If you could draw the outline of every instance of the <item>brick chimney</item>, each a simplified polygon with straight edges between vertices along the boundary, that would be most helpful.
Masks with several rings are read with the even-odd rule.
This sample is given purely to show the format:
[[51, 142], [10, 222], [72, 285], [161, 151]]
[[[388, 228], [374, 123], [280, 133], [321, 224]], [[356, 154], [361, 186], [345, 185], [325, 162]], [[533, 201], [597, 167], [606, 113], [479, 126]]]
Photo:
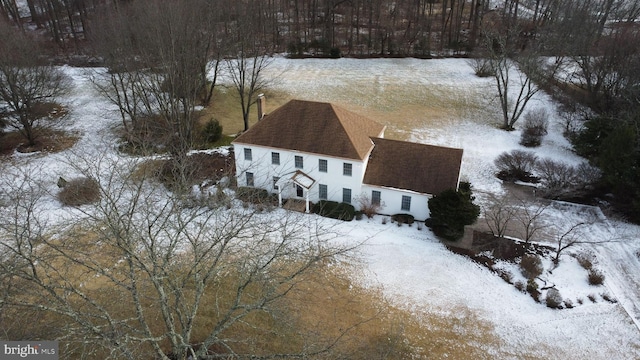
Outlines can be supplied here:
[[266, 101], [264, 94], [260, 93], [257, 97], [257, 105], [258, 121], [262, 120], [265, 115]]

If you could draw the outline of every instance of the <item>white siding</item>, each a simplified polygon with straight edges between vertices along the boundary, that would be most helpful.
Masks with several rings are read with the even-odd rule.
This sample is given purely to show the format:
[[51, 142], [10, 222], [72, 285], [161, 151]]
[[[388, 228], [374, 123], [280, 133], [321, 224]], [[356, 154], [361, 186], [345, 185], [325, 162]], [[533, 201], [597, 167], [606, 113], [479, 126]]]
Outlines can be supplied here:
[[[380, 191], [382, 208], [379, 213], [390, 215], [401, 213], [409, 213], [417, 220], [426, 220], [429, 216], [428, 199], [432, 196], [411, 191], [367, 185], [362, 184], [366, 167], [366, 161], [361, 161], [286, 150], [276, 149], [252, 145], [234, 144], [234, 148], [238, 186], [246, 186], [246, 172], [254, 173], [254, 187], [265, 189], [270, 192], [277, 193], [273, 186], [273, 178], [290, 179], [298, 169], [295, 168], [295, 156], [303, 156], [303, 166], [301, 170], [316, 181], [310, 190], [309, 199], [313, 202], [319, 201], [319, 184], [327, 185], [327, 200], [342, 202], [343, 188], [351, 189], [352, 197], [352, 204], [358, 209], [358, 198], [364, 196], [370, 199], [372, 190]], [[291, 183], [283, 189], [283, 198], [296, 197], [296, 191]], [[401, 209], [403, 195], [411, 197], [411, 208], [408, 212]], [[352, 164], [352, 176], [343, 176], [344, 162]], [[319, 171], [319, 159], [327, 160], [327, 173]], [[272, 152], [279, 152], [280, 165], [272, 165]], [[248, 161], [244, 159], [244, 148], [251, 148], [252, 160]]]
[[[343, 188], [352, 189], [352, 205], [357, 206], [355, 197], [362, 192], [362, 181], [364, 176], [365, 162], [356, 160], [346, 159], [293, 151], [241, 144], [234, 144], [234, 149], [236, 165], [236, 175], [238, 182], [238, 186], [247, 186], [245, 172], [252, 172], [254, 176], [254, 187], [263, 188], [270, 192], [277, 192], [273, 186], [273, 176], [283, 179], [291, 178], [297, 170], [301, 170], [316, 181], [314, 185], [310, 190], [310, 200], [316, 203], [319, 199], [318, 184], [323, 184], [327, 185], [328, 200], [342, 202]], [[290, 184], [290, 188], [283, 189], [283, 197], [292, 197], [296, 196], [294, 187]], [[343, 176], [343, 167], [345, 162], [352, 164], [352, 176]], [[295, 155], [303, 156], [303, 169], [295, 169]], [[280, 156], [280, 165], [272, 165], [272, 152], [278, 152]], [[319, 159], [327, 160], [327, 173], [319, 171]], [[247, 162], [244, 158], [244, 148], [250, 148], [252, 153], [252, 160]]]
[[[411, 191], [389, 188], [367, 185], [363, 185], [363, 194], [370, 199], [372, 190], [380, 191], [381, 195], [381, 203], [382, 207], [379, 212], [386, 215], [392, 215], [401, 213], [410, 214], [417, 220], [421, 221], [427, 219], [430, 215], [428, 207], [428, 200], [432, 196]], [[403, 196], [411, 196], [411, 206], [410, 211], [405, 211], [401, 209]]]

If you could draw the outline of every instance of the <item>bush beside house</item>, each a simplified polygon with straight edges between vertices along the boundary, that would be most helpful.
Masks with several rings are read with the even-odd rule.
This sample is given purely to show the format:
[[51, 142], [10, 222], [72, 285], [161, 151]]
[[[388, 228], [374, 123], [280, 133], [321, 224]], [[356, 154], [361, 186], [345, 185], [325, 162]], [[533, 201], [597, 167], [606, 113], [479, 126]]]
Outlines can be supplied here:
[[355, 215], [355, 209], [352, 205], [345, 203], [340, 203], [333, 201], [322, 200], [313, 205], [313, 212], [322, 216], [346, 221], [352, 221]]
[[454, 241], [460, 239], [464, 233], [464, 226], [472, 224], [476, 221], [480, 213], [480, 207], [473, 203], [474, 197], [473, 197], [470, 183], [466, 182], [461, 182], [458, 191], [452, 189], [446, 190], [428, 200], [428, 204], [431, 216], [425, 223], [436, 235], [445, 239]]

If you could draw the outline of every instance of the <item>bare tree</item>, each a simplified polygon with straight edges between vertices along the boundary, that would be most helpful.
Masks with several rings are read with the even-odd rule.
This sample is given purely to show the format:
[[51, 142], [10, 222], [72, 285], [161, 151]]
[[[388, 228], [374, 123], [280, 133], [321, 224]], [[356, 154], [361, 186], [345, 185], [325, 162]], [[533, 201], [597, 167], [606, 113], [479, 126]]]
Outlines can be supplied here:
[[[533, 58], [519, 58], [518, 64], [503, 54], [492, 58], [492, 70], [495, 80], [502, 112], [503, 120], [502, 127], [506, 130], [513, 130], [515, 124], [520, 118], [524, 112], [527, 104], [540, 89], [535, 83], [530, 76], [530, 70], [539, 69], [539, 63]], [[515, 93], [512, 92], [515, 86]]]
[[569, 248], [579, 245], [595, 245], [623, 241], [624, 239], [637, 237], [637, 234], [632, 234], [625, 230], [616, 228], [606, 220], [598, 208], [590, 209], [586, 207], [580, 213], [580, 219], [557, 219], [551, 227], [555, 245], [555, 253], [552, 261], [557, 265], [560, 260], [560, 256]]
[[[20, 200], [0, 202], [0, 231], [3, 260], [0, 264], [5, 308], [37, 310], [61, 320], [56, 338], [72, 343], [79, 341], [96, 357], [137, 359], [150, 356], [161, 359], [193, 359], [223, 356], [238, 358], [263, 357], [312, 356], [328, 351], [337, 339], [309, 339], [296, 343], [289, 343], [282, 354], [263, 353], [257, 338], [271, 331], [260, 318], [265, 317], [276, 320], [286, 313], [284, 298], [302, 284], [310, 284], [307, 276], [325, 263], [348, 251], [346, 247], [334, 244], [331, 232], [301, 214], [289, 213], [259, 213], [242, 208], [186, 206], [183, 198], [170, 195], [132, 171], [131, 163], [87, 160], [75, 163], [101, 184], [102, 200], [95, 206], [74, 209], [76, 226], [61, 228], [39, 222], [38, 197], [33, 196], [32, 182], [25, 182], [8, 193]], [[10, 292], [12, 287], [25, 288], [19, 293]]]
[[0, 0], [0, 13], [5, 19], [14, 22], [19, 28], [23, 29], [22, 21], [20, 16], [20, 12], [18, 8], [17, 4], [15, 0]]
[[130, 142], [139, 142], [138, 135], [146, 131], [145, 126], [157, 122], [156, 126], [167, 127], [172, 135], [168, 149], [177, 157], [184, 155], [192, 146], [195, 125], [197, 118], [195, 107], [202, 98], [210, 100], [207, 75], [212, 66], [215, 71], [219, 68], [209, 60], [216, 55], [215, 3], [199, 0], [191, 0], [177, 3], [163, 0], [155, 0], [151, 2], [135, 2], [104, 15], [101, 23], [96, 24], [93, 33], [98, 52], [103, 56], [109, 69], [104, 78], [95, 81], [102, 93], [118, 107]]
[[228, 72], [232, 80], [240, 102], [243, 117], [244, 131], [249, 130], [249, 115], [251, 107], [256, 103], [257, 96], [267, 85], [270, 81], [264, 76], [263, 72], [269, 65], [272, 61], [271, 55], [254, 53], [253, 55], [240, 51], [235, 58], [231, 58], [225, 59]]
[[537, 84], [552, 76], [555, 69], [545, 67], [534, 43], [530, 44], [519, 37], [520, 29], [503, 18], [502, 22], [489, 23], [483, 30], [484, 40], [482, 54], [486, 54], [489, 61], [490, 74], [494, 77], [502, 114], [502, 128], [509, 131], [514, 129], [514, 125], [524, 113], [528, 103], [540, 89]]
[[581, 238], [585, 235], [581, 231], [589, 224], [586, 222], [579, 222], [572, 225], [565, 229], [556, 231], [555, 241], [556, 245], [555, 256], [554, 254], [553, 262], [557, 265], [559, 262], [560, 256], [562, 252], [568, 248], [585, 241]]
[[542, 217], [550, 202], [534, 201], [536, 202], [528, 202], [523, 199], [518, 200], [519, 205], [513, 220], [520, 226], [522, 233], [522, 238], [527, 246], [538, 234], [538, 233], [547, 226], [542, 221]]
[[546, 210], [550, 205], [549, 201], [533, 199], [531, 200], [516, 196], [499, 196], [491, 195], [488, 203], [483, 208], [483, 216], [487, 225], [492, 232], [494, 236], [503, 237], [509, 230], [513, 235], [518, 235], [524, 241], [525, 245], [529, 245], [532, 240], [543, 230], [550, 227], [542, 220]]
[[497, 196], [491, 195], [490, 202], [482, 207], [484, 220], [494, 236], [499, 237], [504, 237], [508, 229], [510, 224], [516, 215], [516, 209], [510, 199], [506, 196]]
[[256, 25], [249, 21], [239, 21], [234, 29], [233, 33], [236, 44], [231, 47], [231, 51], [236, 55], [225, 58], [226, 70], [232, 81], [240, 103], [242, 111], [244, 127], [244, 131], [249, 130], [249, 114], [251, 107], [255, 104], [257, 95], [266, 88], [272, 80], [266, 77], [264, 73], [273, 60], [270, 52], [257, 41]]
[[6, 125], [20, 132], [27, 141], [29, 146], [36, 145], [36, 134], [35, 130], [41, 123], [46, 114], [41, 114], [38, 110], [38, 105], [53, 101], [67, 90], [69, 83], [69, 79], [59, 68], [49, 65], [41, 59], [42, 53], [39, 44], [32, 38], [0, 22], [0, 36], [3, 40], [0, 44], [0, 100], [7, 106], [4, 116]]

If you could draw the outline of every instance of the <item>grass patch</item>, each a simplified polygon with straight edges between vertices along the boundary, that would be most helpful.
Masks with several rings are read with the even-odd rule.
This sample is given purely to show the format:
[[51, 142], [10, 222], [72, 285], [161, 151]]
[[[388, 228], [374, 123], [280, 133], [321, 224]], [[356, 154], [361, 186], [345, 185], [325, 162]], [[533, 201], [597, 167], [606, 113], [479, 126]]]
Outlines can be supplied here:
[[0, 155], [11, 155], [17, 147], [26, 141], [22, 135], [17, 132], [10, 132], [6, 133], [0, 133]]
[[[379, 291], [361, 287], [348, 279], [358, 269], [324, 262], [302, 277], [295, 287], [273, 307], [273, 311], [253, 314], [224, 331], [224, 339], [233, 339], [234, 350], [240, 353], [266, 354], [299, 352], [307, 345], [327, 346], [342, 335], [339, 341], [326, 353], [308, 358], [315, 359], [332, 359], [336, 358], [367, 359], [464, 358], [491, 358], [489, 349], [499, 349], [499, 342], [489, 326], [466, 308], [452, 308], [449, 314], [428, 311], [416, 313], [395, 307], [386, 302]], [[43, 248], [38, 249], [50, 253], [49, 262], [58, 270], [54, 272], [43, 272], [47, 283], [65, 282], [81, 288], [84, 294], [92, 298], [116, 320], [136, 317], [130, 293], [117, 285], [107, 276], [97, 276], [93, 271], [77, 264], [82, 261], [90, 262], [100, 269], [109, 269], [109, 276], [127, 283], [128, 268], [112, 242], [93, 231], [77, 231], [61, 236], [55, 245], [68, 250], [71, 256], [67, 258]], [[0, 319], [4, 336], [13, 340], [62, 337], [77, 326], [68, 317], [22, 307], [4, 304]], [[233, 298], [235, 285], [242, 276], [231, 262], [224, 272], [204, 295], [193, 336], [193, 343], [203, 340], [210, 328], [225, 312], [218, 312]], [[113, 350], [108, 344], [88, 341], [79, 333], [76, 340], [73, 334], [61, 341], [60, 348], [65, 350], [65, 357], [75, 358], [89, 354], [94, 358], [104, 358]], [[137, 284], [150, 328], [156, 335], [163, 332], [162, 316], [157, 305], [157, 294], [149, 280], [141, 273]], [[7, 294], [11, 300], [33, 302], [55, 306], [57, 302], [37, 288], [16, 280], [9, 288], [16, 290]], [[99, 319], [100, 311], [69, 292], [66, 296], [72, 306], [94, 320]], [[183, 259], [179, 256], [167, 265], [178, 278], [189, 269], [191, 255], [186, 251]], [[150, 349], [144, 345], [134, 349], [136, 356], [148, 357]], [[260, 296], [260, 288], [249, 288], [246, 296]], [[191, 291], [188, 284], [184, 291], [188, 298]], [[137, 322], [131, 321], [128, 326], [138, 328]], [[222, 354], [223, 348], [213, 348]], [[282, 264], [283, 270], [291, 263]]]
[[[218, 86], [215, 91], [210, 105], [201, 111], [198, 123], [201, 126], [214, 117], [223, 126], [223, 134], [228, 135], [236, 135], [244, 130], [242, 112], [237, 93], [233, 88], [223, 88]], [[263, 110], [268, 114], [291, 99], [292, 97], [283, 92], [273, 91], [269, 90], [264, 92], [266, 97], [266, 109]], [[250, 126], [257, 122], [257, 110], [255, 105], [253, 105], [249, 114]]]
[[218, 148], [231, 146], [231, 142], [235, 139], [235, 136], [227, 135], [223, 135], [216, 141], [212, 142], [208, 142], [204, 141], [199, 137], [197, 137], [194, 143], [194, 149], [198, 149], [198, 150]]

